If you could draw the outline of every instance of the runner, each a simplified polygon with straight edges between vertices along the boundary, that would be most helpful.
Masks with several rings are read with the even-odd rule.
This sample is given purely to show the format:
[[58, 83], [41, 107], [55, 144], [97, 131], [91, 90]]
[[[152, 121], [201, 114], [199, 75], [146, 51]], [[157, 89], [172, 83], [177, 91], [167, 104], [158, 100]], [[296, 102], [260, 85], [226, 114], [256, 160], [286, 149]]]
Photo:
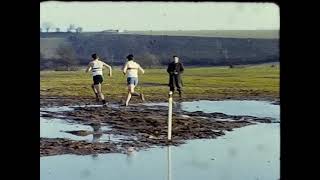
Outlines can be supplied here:
[[140, 96], [141, 100], [144, 101], [144, 96], [141, 92], [140, 94], [134, 91], [134, 90], [138, 83], [138, 70], [140, 70], [144, 75], [144, 71], [139, 64], [134, 61], [134, 58], [132, 54], [131, 54], [127, 56], [127, 58], [128, 62], [124, 65], [123, 71], [124, 75], [127, 75], [127, 79], [128, 93], [127, 98], [125, 104], [125, 106], [128, 106], [131, 96]]
[[107, 67], [109, 70], [109, 75], [111, 78], [112, 74], [112, 67], [107, 64], [99, 60], [99, 58], [96, 54], [92, 54], [92, 57], [93, 59], [88, 65], [86, 72], [88, 72], [91, 70], [92, 70], [93, 80], [92, 88], [96, 96], [96, 101], [100, 101], [100, 99], [105, 107], [106, 103], [103, 93], [102, 95], [101, 84], [103, 81], [103, 66]]

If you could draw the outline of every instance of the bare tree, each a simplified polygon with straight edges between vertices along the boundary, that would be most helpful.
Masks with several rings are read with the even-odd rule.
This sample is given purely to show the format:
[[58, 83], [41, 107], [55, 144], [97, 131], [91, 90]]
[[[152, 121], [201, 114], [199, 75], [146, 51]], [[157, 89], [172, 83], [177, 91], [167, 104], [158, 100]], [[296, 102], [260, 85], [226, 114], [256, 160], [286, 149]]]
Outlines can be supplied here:
[[137, 60], [136, 61], [141, 64], [141, 66], [149, 67], [149, 68], [160, 65], [161, 64], [158, 57], [153, 54], [150, 53], [150, 52], [146, 52], [142, 54], [137, 56]]
[[56, 28], [56, 32], [60, 32], [60, 28]]
[[40, 26], [40, 32], [42, 32], [42, 28]]
[[73, 32], [71, 31], [76, 29], [76, 26], [73, 24], [70, 24], [67, 30], [69, 32]]
[[67, 67], [67, 70], [70, 71], [70, 67], [74, 66], [74, 65], [78, 64], [78, 62], [76, 58], [76, 54], [75, 51], [71, 45], [69, 45], [63, 44], [65, 45], [61, 45], [57, 48], [56, 52], [60, 59], [59, 59], [62, 64]]
[[42, 25], [42, 27], [47, 31], [45, 32], [49, 32], [50, 29], [53, 28], [54, 25], [50, 22], [44, 22]]
[[75, 29], [77, 33], [78, 33], [82, 32], [83, 28], [82, 27], [78, 27]]

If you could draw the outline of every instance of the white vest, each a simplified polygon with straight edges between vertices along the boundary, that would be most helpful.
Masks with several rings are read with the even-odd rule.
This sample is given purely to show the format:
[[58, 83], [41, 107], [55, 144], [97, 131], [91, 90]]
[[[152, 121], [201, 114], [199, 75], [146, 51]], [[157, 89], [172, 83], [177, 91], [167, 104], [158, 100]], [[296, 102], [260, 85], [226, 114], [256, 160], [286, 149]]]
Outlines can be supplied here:
[[102, 76], [103, 74], [102, 67], [103, 69], [103, 62], [98, 60], [95, 60], [91, 62], [93, 63], [92, 70], [92, 74], [93, 76], [100, 75]]
[[133, 61], [128, 61], [126, 65], [127, 67], [127, 77], [138, 77], [138, 70], [140, 66], [139, 64]]

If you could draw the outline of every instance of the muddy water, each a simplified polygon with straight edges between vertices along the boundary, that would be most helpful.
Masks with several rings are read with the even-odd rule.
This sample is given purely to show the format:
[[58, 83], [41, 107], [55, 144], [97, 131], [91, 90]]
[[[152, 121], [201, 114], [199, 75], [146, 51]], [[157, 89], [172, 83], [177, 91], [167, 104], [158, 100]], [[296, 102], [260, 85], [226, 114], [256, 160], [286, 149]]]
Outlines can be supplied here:
[[[211, 179], [226, 180], [277, 180], [280, 176], [280, 124], [258, 124], [237, 129], [215, 139], [207, 140], [194, 140], [190, 141], [186, 144], [176, 147], [164, 148], [153, 148], [146, 151], [135, 152], [130, 155], [116, 154], [105, 154], [85, 156], [68, 155], [50, 156], [40, 158], [41, 164], [40, 176], [42, 180], [65, 179], [71, 180], [82, 179], [98, 180], [102, 179], [121, 180], [131, 180], [136, 179], [143, 180], [147, 180], [151, 179], [156, 180], [192, 180], [196, 179], [207, 180]], [[257, 109], [257, 104], [253, 101], [250, 107], [250, 102], [242, 103], [233, 106], [224, 101], [212, 102], [217, 103], [215, 107], [209, 102], [196, 101], [190, 104], [189, 102], [181, 103], [181, 108], [191, 111], [220, 112], [231, 114], [255, 115], [259, 110], [259, 116], [279, 118], [279, 106], [274, 105], [274, 108]]]
[[[65, 132], [66, 131], [71, 131], [82, 130], [87, 131], [94, 132], [93, 127], [92, 127], [88, 125], [76, 124], [69, 122], [67, 122], [64, 120], [56, 118], [44, 118], [40, 117], [40, 137], [51, 138], [65, 138], [73, 140], [83, 140], [91, 142], [106, 142], [111, 141], [116, 142], [128, 139], [128, 137], [119, 135], [109, 134], [99, 134], [93, 133], [86, 136], [79, 136], [75, 135]], [[107, 131], [111, 129], [107, 126], [102, 126], [99, 131]]]
[[[179, 108], [182, 110], [191, 112], [198, 111], [202, 111], [208, 113], [218, 112], [230, 115], [246, 115], [263, 118], [266, 117], [270, 117], [280, 121], [280, 109], [279, 105], [275, 105], [270, 102], [266, 101], [239, 100], [231, 100], [217, 101], [199, 100], [201, 101], [183, 102], [179, 103], [177, 102], [173, 105], [177, 108]], [[168, 106], [168, 103], [145, 103], [145, 105], [150, 106], [158, 105], [161, 106]]]
[[258, 117], [271, 117], [277, 119], [279, 122], [280, 118], [280, 110], [279, 105], [274, 105], [269, 102], [265, 101], [236, 101], [232, 100], [226, 101], [206, 101], [205, 100], [201, 101], [185, 102], [181, 103], [181, 107], [183, 110], [190, 111], [202, 111], [206, 113], [217, 112], [226, 113], [224, 114], [233, 115], [248, 115]]
[[[80, 130], [89, 131], [93, 132], [93, 126], [78, 124], [79, 123], [68, 122], [65, 120], [57, 118], [46, 118], [40, 117], [40, 137], [51, 138], [65, 138], [73, 140], [83, 140], [93, 142], [102, 142], [115, 141], [113, 142], [121, 141], [127, 139], [128, 139], [128, 137], [119, 135], [109, 134], [105, 134], [105, 133], [100, 135], [95, 133], [90, 134], [86, 136], [79, 136], [75, 135], [65, 132], [66, 131], [73, 131]], [[70, 107], [66, 106], [54, 107], [40, 108], [40, 115], [42, 114], [46, 114], [46, 112], [57, 112], [70, 111], [74, 110], [75, 107], [100, 107], [103, 105], [88, 105], [84, 106], [74, 106]], [[102, 126], [99, 131], [107, 131], [111, 129], [107, 126]], [[113, 107], [116, 108], [119, 106], [112, 104], [109, 104]]]
[[115, 154], [109, 154], [94, 156], [84, 156], [68, 155], [41, 157], [41, 179], [51, 180], [58, 179], [85, 179], [96, 180], [101, 179], [124, 180], [140, 179], [141, 180], [164, 180], [168, 179], [168, 167], [170, 167], [171, 180], [191, 180], [198, 179], [207, 180], [212, 179], [235, 180], [257, 180], [275, 180], [279, 178], [279, 144], [279, 124], [262, 124], [241, 128], [215, 140], [195, 140], [178, 147], [170, 147], [171, 158], [169, 163], [167, 155], [168, 148], [155, 148], [148, 151], [142, 151], [131, 155]]

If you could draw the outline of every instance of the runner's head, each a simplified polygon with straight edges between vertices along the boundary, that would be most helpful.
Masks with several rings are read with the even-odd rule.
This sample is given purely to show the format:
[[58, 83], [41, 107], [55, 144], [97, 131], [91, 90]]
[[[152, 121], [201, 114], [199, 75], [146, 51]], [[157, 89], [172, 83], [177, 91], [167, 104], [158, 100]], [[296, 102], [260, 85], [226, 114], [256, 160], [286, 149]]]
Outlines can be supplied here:
[[174, 63], [178, 63], [179, 61], [179, 57], [175, 55], [173, 57]]
[[98, 57], [96, 53], [92, 54], [91, 56], [94, 60], [98, 59]]
[[131, 54], [130, 54], [126, 57], [128, 61], [134, 60], [133, 59], [134, 56]]

